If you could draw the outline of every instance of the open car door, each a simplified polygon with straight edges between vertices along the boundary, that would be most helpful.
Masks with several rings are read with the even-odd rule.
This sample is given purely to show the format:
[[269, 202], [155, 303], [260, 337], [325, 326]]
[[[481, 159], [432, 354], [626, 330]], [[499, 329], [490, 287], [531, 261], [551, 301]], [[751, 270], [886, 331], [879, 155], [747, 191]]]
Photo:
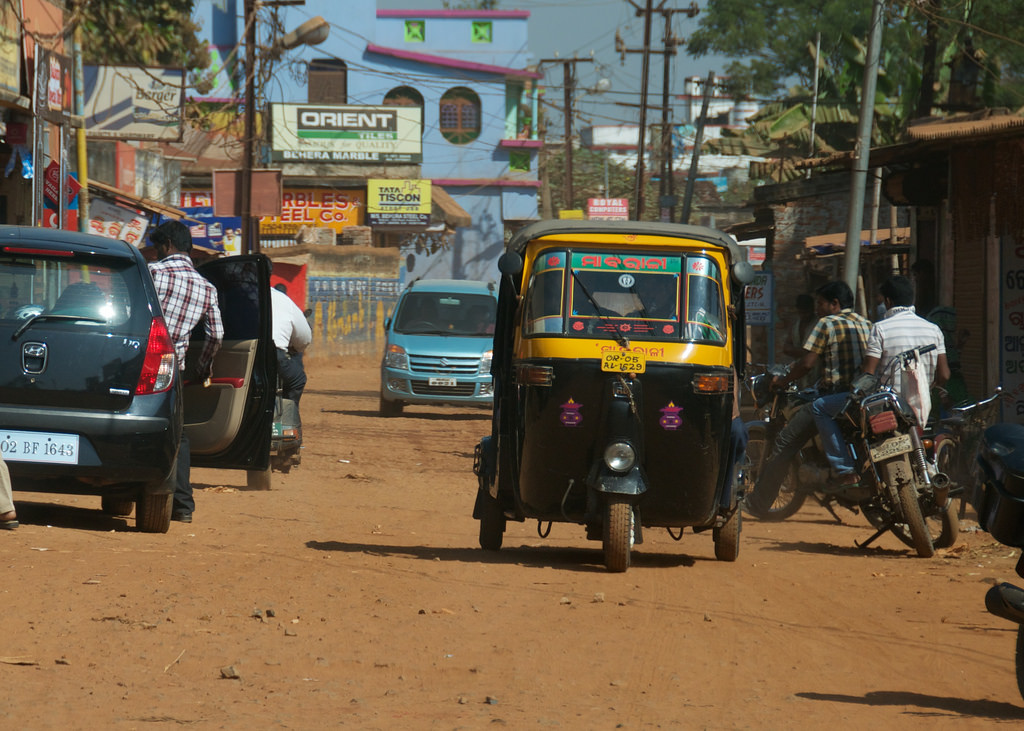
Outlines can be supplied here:
[[[190, 441], [192, 466], [227, 469], [265, 470], [269, 467], [270, 449], [276, 392], [277, 364], [272, 335], [272, 315], [270, 295], [270, 262], [264, 255], [245, 255], [212, 260], [197, 266], [198, 271], [216, 286], [225, 333], [222, 345], [215, 357], [210, 384], [186, 383], [183, 393], [184, 407], [184, 427]], [[201, 323], [192, 334], [189, 355], [200, 352], [204, 331]]]

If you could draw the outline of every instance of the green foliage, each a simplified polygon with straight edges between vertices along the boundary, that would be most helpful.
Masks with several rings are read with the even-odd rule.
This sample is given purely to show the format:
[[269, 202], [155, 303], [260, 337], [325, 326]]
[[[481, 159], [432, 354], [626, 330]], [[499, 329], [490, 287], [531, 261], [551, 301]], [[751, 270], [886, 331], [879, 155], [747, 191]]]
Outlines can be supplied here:
[[87, 64], [149, 66], [182, 66], [188, 69], [205, 69], [210, 63], [207, 45], [197, 36], [201, 29], [192, 19], [195, 0], [85, 0], [81, 4], [84, 60]]

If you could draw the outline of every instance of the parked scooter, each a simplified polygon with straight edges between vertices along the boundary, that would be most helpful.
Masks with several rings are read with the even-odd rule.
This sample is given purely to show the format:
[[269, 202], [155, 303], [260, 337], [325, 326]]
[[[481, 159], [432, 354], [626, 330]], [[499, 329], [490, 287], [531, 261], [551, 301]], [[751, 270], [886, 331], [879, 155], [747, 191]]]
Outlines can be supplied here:
[[[862, 512], [877, 532], [858, 545], [865, 548], [888, 530], [923, 557], [932, 557], [935, 548], [952, 547], [958, 535], [959, 523], [955, 507], [949, 499], [948, 479], [927, 459], [913, 412], [890, 385], [897, 368], [911, 369], [918, 356], [935, 348], [934, 344], [900, 353], [881, 377], [863, 374], [853, 386], [848, 402], [836, 418], [859, 467], [860, 485], [837, 489], [829, 486], [829, 464], [818, 436], [806, 444], [794, 461], [777, 500], [763, 517], [767, 520], [784, 520], [797, 512], [808, 496], [812, 496], [841, 523], [835, 508], [836, 504], [855, 513]], [[776, 437], [797, 409], [816, 398], [813, 391], [771, 391], [772, 371], [751, 377], [749, 387], [763, 419], [746, 424], [750, 438], [747, 451], [748, 463], [742, 473], [748, 491], [752, 489], [771, 452]]]
[[[981, 479], [974, 487], [972, 503], [977, 513], [979, 525], [1002, 544], [1015, 547], [1024, 547], [1024, 425], [1001, 423], [988, 428], [985, 432], [978, 457]], [[985, 598], [986, 608], [990, 613], [1018, 624], [1015, 667], [1018, 690], [1024, 699], [1024, 589], [1009, 583], [1002, 583], [989, 589]], [[1016, 573], [1024, 579], [1024, 553], [1016, 564]]]

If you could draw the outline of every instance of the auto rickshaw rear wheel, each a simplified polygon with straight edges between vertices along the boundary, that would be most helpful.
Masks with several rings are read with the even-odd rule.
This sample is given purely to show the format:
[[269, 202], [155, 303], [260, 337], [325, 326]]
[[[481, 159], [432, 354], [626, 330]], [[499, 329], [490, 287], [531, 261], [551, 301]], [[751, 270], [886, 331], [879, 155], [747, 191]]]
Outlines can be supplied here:
[[479, 542], [482, 549], [492, 551], [500, 550], [503, 540], [503, 536], [506, 526], [506, 518], [498, 500], [487, 494], [479, 497]]
[[739, 541], [741, 529], [742, 511], [737, 507], [722, 526], [713, 529], [713, 536], [716, 560], [732, 562], [737, 560], [739, 552]]
[[612, 572], [624, 572], [630, 567], [630, 557], [634, 536], [634, 513], [632, 504], [623, 496], [610, 495], [607, 502], [603, 538], [603, 546], [606, 568]]

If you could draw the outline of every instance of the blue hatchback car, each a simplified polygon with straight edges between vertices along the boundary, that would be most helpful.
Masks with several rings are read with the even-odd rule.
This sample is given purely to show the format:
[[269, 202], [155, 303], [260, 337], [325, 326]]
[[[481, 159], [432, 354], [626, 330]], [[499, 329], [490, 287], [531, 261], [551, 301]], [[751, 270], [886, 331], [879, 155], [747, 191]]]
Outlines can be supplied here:
[[494, 398], [490, 372], [497, 299], [494, 283], [459, 280], [418, 280], [410, 285], [400, 296], [393, 313], [385, 322], [386, 342], [381, 371], [380, 412], [381, 416], [398, 416], [406, 404], [474, 404], [489, 405]]

